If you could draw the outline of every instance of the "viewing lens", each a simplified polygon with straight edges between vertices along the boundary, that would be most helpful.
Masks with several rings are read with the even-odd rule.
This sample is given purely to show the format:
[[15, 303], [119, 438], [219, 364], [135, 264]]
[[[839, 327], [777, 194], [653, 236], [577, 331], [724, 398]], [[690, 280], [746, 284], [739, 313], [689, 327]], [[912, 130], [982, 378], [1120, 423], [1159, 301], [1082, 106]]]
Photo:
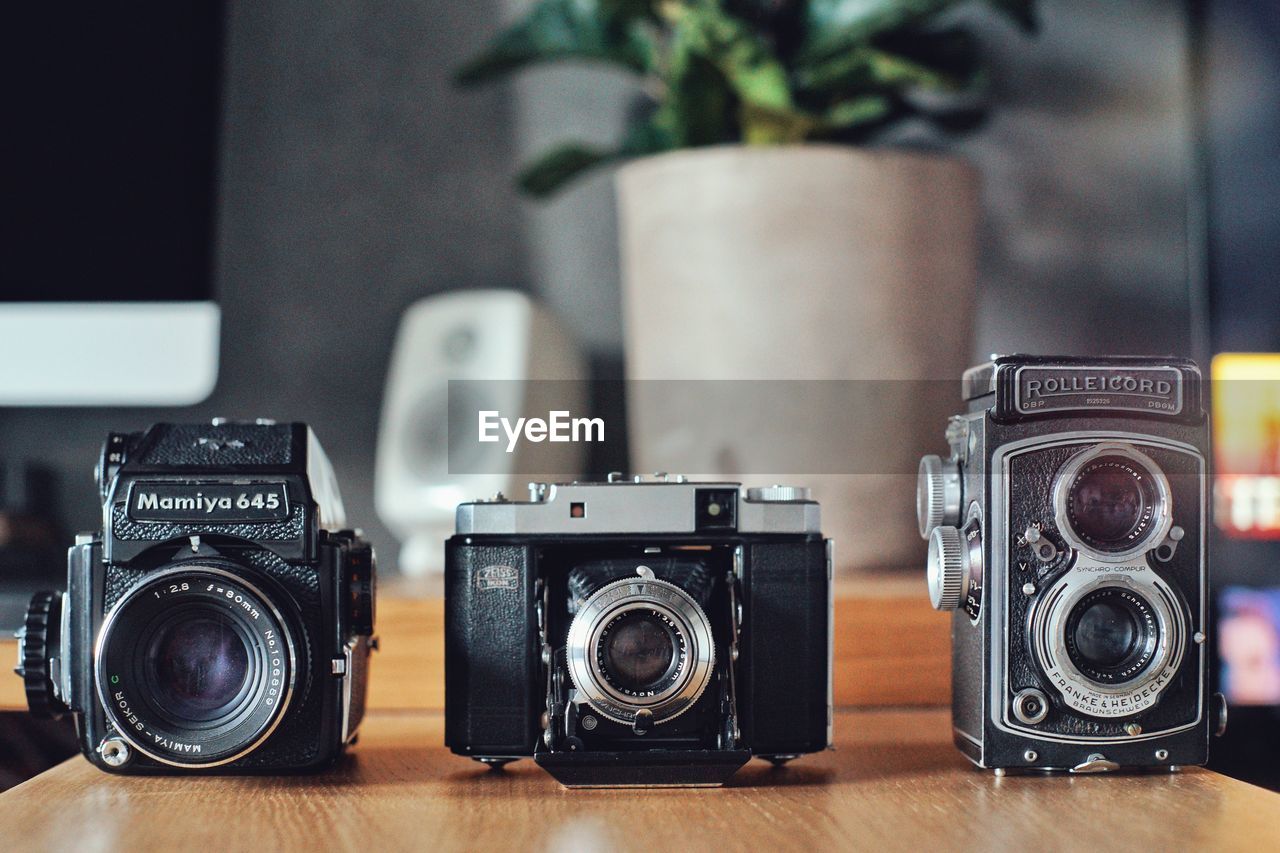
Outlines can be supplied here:
[[1157, 496], [1150, 476], [1141, 465], [1124, 456], [1101, 456], [1085, 465], [1076, 475], [1067, 495], [1067, 513], [1072, 529], [1086, 544], [1104, 551], [1123, 551], [1147, 532], [1152, 524]]
[[162, 710], [176, 718], [197, 721], [212, 721], [235, 706], [246, 685], [250, 669], [250, 653], [243, 638], [225, 617], [197, 613], [168, 623], [154, 634], [147, 646], [145, 663], [155, 700]]
[[1079, 670], [1094, 681], [1110, 684], [1124, 682], [1140, 674], [1150, 662], [1157, 644], [1158, 627], [1154, 613], [1146, 601], [1136, 594], [1122, 588], [1106, 587], [1086, 596], [1076, 605], [1068, 616], [1066, 626], [1068, 655]]
[[607, 626], [600, 639], [601, 653], [606, 671], [616, 686], [635, 691], [651, 690], [665, 679], [675, 662], [677, 642], [673, 629], [659, 614], [647, 611], [629, 611]]

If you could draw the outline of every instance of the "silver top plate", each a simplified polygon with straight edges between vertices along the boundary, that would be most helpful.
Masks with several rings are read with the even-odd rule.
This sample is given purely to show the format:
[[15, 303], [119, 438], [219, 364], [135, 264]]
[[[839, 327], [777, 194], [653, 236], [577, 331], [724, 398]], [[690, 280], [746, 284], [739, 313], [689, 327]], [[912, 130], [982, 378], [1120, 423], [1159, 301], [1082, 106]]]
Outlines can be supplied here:
[[[803, 490], [796, 490], [797, 500], [775, 500], [758, 496], [734, 482], [631, 481], [602, 483], [531, 484], [531, 501], [511, 501], [504, 498], [460, 504], [456, 511], [456, 532], [461, 535], [482, 534], [555, 534], [562, 535], [722, 533], [820, 534], [820, 509], [818, 503], [807, 498]], [[698, 525], [698, 493], [708, 491], [731, 492], [736, 502], [736, 527]], [[791, 495], [787, 492], [773, 492], [766, 490], [766, 494]]]

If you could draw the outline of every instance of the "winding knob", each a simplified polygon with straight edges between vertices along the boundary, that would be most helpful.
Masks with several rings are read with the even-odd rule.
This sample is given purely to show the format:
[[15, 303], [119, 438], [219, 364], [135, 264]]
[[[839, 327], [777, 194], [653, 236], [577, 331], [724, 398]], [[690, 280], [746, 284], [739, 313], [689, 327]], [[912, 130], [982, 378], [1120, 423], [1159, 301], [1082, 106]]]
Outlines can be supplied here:
[[965, 577], [965, 552], [961, 532], [955, 526], [939, 526], [934, 528], [929, 536], [928, 554], [926, 572], [931, 604], [935, 609], [946, 610], [958, 608], [961, 604]]
[[962, 487], [958, 463], [953, 460], [944, 460], [936, 455], [925, 455], [920, 461], [917, 486], [917, 512], [920, 536], [925, 539], [929, 539], [931, 531], [941, 525], [958, 525], [960, 520], [962, 497]]
[[767, 487], [748, 487], [747, 492], [747, 500], [753, 502], [784, 502], [811, 501], [811, 490], [806, 487], [779, 485], [775, 484]]
[[19, 660], [14, 672], [23, 679], [29, 710], [36, 717], [57, 719], [68, 710], [57, 694], [50, 665], [51, 658], [59, 655], [62, 600], [61, 592], [39, 592], [34, 595], [29, 605], [23, 627], [18, 633], [19, 645]]

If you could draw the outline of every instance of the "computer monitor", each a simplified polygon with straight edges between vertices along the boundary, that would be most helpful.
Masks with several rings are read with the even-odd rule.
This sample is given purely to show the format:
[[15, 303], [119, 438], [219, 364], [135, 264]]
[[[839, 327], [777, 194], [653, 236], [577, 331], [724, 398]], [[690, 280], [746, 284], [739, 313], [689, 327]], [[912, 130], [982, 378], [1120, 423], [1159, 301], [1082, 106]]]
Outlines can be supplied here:
[[215, 185], [224, 13], [221, 3], [96, 4], [71, 11], [39, 4], [11, 9], [4, 17], [15, 51], [6, 56], [6, 138], [11, 148], [11, 196], [16, 215], [6, 240], [8, 263], [0, 293], [0, 405], [178, 405], [199, 402], [212, 392], [217, 376], [220, 314], [213, 292]]
[[1210, 329], [1214, 458], [1214, 526], [1211, 551], [1214, 615], [1211, 647], [1218, 658], [1214, 683], [1227, 697], [1230, 711], [1227, 732], [1210, 747], [1210, 767], [1280, 791], [1280, 585], [1280, 316], [1275, 297], [1275, 271], [1280, 260], [1280, 213], [1266, 189], [1280, 179], [1280, 162], [1275, 155], [1275, 140], [1280, 137], [1280, 21], [1270, 0], [1208, 0], [1190, 4], [1198, 16], [1197, 90], [1206, 193], [1204, 211]]

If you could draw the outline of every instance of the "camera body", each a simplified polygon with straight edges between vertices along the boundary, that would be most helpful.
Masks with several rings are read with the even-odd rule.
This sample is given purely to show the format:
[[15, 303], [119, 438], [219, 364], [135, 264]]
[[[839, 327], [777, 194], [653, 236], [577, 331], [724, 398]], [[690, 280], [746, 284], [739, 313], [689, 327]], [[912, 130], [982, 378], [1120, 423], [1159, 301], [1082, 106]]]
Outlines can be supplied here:
[[754, 754], [779, 762], [826, 748], [831, 744], [831, 548], [820, 532], [820, 507], [799, 487], [742, 488], [738, 483], [688, 482], [680, 478], [622, 480], [614, 475], [608, 483], [532, 484], [530, 502], [488, 501], [459, 505], [456, 533], [446, 545], [446, 744], [456, 753], [495, 765], [529, 755], [568, 787], [636, 785], [720, 785]]
[[374, 612], [375, 573], [372, 549], [357, 532], [345, 529], [345, 515], [330, 464], [310, 428], [301, 423], [215, 421], [211, 424], [158, 424], [141, 433], [109, 435], [96, 470], [103, 503], [102, 533], [79, 536], [69, 552], [67, 593], [40, 593], [33, 599], [21, 637], [21, 667], [32, 712], [50, 716], [72, 713], [82, 753], [102, 770], [120, 773], [274, 773], [315, 769], [331, 763], [355, 737], [363, 715]]
[[1225, 724], [1225, 703], [1209, 694], [1207, 640], [1208, 426], [1199, 371], [1191, 361], [1172, 358], [1069, 358], [1005, 356], [966, 371], [963, 383], [968, 412], [951, 418], [946, 431], [951, 456], [922, 458], [917, 501], [921, 533], [929, 542], [927, 578], [934, 607], [955, 610], [952, 625], [953, 732], [956, 746], [981, 768], [1088, 771], [1205, 764], [1210, 732]]

